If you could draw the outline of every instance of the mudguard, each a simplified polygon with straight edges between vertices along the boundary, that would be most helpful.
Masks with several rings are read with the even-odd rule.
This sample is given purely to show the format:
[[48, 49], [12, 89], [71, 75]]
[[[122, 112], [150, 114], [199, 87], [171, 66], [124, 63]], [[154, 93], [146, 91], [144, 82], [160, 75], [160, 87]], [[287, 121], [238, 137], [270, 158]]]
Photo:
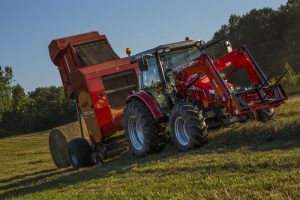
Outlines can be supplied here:
[[134, 100], [139, 100], [143, 102], [147, 107], [150, 111], [154, 119], [157, 121], [160, 119], [162, 119], [165, 115], [161, 110], [158, 105], [154, 97], [153, 97], [145, 91], [144, 90], [140, 90], [132, 94], [126, 99], [126, 103], [128, 103]]

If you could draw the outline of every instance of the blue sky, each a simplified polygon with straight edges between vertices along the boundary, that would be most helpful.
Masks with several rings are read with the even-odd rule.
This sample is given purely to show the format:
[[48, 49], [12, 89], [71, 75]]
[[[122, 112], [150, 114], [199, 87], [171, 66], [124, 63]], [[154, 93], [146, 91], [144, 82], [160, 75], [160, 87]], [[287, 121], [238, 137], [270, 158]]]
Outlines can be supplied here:
[[46, 1], [32, 0], [1, 0], [0, 5], [0, 66], [9, 65], [13, 67], [15, 76], [16, 83], [20, 83], [27, 91], [33, 90], [37, 87], [54, 85], [57, 86], [61, 85], [59, 73], [50, 60], [48, 52], [48, 45], [52, 39], [90, 31], [98, 31], [105, 34], [109, 39], [114, 49], [121, 57], [125, 56], [125, 47], [131, 47], [133, 54], [154, 47], [160, 44], [183, 40], [185, 36], [189, 36], [193, 39], [198, 39], [209, 40], [222, 24], [226, 24], [230, 15], [235, 14], [242, 15], [254, 8], [258, 9], [265, 7], [278, 8], [281, 4], [285, 4], [287, 0], [212, 0], [208, 1], [198, 0], [154, 0], [150, 1], [134, 0], [109, 0], [105, 1], [97, 0], [50, 0]]

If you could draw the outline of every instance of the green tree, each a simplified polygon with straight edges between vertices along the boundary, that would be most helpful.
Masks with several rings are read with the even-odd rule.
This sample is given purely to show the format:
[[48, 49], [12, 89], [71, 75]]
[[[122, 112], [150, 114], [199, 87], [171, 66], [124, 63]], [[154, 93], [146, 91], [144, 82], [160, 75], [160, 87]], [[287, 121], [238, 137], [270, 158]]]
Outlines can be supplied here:
[[[270, 8], [254, 9], [247, 13], [241, 16], [235, 15], [231, 15], [227, 24], [221, 26], [220, 30], [216, 31], [212, 39], [214, 40], [222, 38], [228, 38], [231, 42], [234, 48], [237, 48], [245, 44], [249, 48], [257, 62], [262, 68], [264, 72], [268, 75], [272, 73], [279, 75], [287, 62], [294, 67], [296, 72], [300, 72], [300, 33], [300, 0], [288, 0], [287, 4], [282, 6], [276, 10]], [[211, 51], [216, 59], [225, 53], [223, 46], [216, 46], [216, 48]]]
[[3, 113], [11, 109], [11, 85], [13, 81], [13, 74], [12, 67], [6, 66], [4, 67], [0, 66], [0, 122], [3, 114]]
[[288, 70], [285, 76], [282, 81], [283, 83], [284, 84], [288, 86], [293, 86], [297, 85], [297, 77], [295, 72], [291, 66], [290, 67], [289, 63], [286, 63], [285, 65], [285, 69]]
[[62, 87], [56, 87], [52, 86], [50, 87], [41, 87], [36, 89], [32, 92], [29, 93], [30, 102], [27, 108], [27, 115], [31, 120], [30, 125], [33, 131], [43, 130], [47, 129], [73, 121], [75, 121], [77, 118], [75, 102], [66, 98], [64, 91]]
[[16, 85], [12, 87], [12, 109], [17, 111], [21, 111], [24, 110], [25, 105], [27, 104], [29, 100], [25, 93], [24, 89], [20, 84], [16, 84]]
[[21, 85], [18, 84], [12, 87], [11, 99], [12, 105], [13, 105], [11, 109], [3, 113], [3, 117], [0, 123], [1, 128], [0, 132], [10, 134], [14, 134], [45, 130], [77, 120], [75, 102], [65, 97], [64, 91], [62, 87], [53, 87], [55, 86], [38, 88], [26, 95]]

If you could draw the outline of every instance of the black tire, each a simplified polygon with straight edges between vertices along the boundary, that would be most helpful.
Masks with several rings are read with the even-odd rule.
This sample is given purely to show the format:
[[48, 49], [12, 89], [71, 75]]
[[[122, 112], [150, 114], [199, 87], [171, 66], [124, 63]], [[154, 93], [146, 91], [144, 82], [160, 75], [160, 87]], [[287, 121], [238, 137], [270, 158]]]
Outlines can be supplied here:
[[259, 121], [266, 122], [270, 121], [274, 118], [275, 112], [273, 108], [264, 108], [262, 109], [257, 111], [257, 118]]
[[75, 169], [91, 166], [93, 164], [91, 154], [92, 156], [92, 151], [90, 146], [86, 139], [82, 138], [77, 138], [72, 140], [68, 143], [70, 160], [72, 165]]
[[164, 137], [164, 133], [160, 133], [159, 128], [159, 124], [155, 122], [155, 121], [151, 113], [147, 107], [143, 102], [137, 101], [132, 101], [127, 104], [125, 108], [124, 121], [124, 125], [125, 133], [130, 149], [134, 156], [138, 157], [142, 157], [148, 154], [157, 153], [161, 151], [165, 145]]
[[191, 105], [186, 103], [182, 103], [174, 106], [170, 113], [169, 126], [172, 139], [179, 151], [185, 151], [190, 150], [203, 145], [207, 140], [208, 135], [207, 126], [205, 122], [205, 118], [203, 116], [202, 111], [197, 110]]

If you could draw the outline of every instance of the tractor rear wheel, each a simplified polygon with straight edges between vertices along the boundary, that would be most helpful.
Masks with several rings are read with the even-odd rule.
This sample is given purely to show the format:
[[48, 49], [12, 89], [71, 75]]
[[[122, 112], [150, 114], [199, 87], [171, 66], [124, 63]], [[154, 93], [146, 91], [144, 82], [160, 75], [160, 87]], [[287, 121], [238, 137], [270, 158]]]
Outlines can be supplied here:
[[165, 144], [164, 139], [164, 134], [161, 134], [159, 130], [159, 124], [156, 123], [151, 113], [144, 103], [137, 101], [132, 101], [126, 105], [124, 117], [124, 124], [125, 134], [131, 150], [134, 156], [140, 157], [144, 156], [148, 154], [160, 152], [163, 148]]
[[82, 138], [75, 138], [68, 143], [69, 151], [69, 155], [72, 166], [76, 169], [83, 167], [87, 167], [92, 165], [92, 159], [91, 154], [92, 156], [92, 151], [90, 146], [86, 139]]
[[171, 111], [169, 122], [169, 126], [172, 140], [173, 140], [177, 147], [181, 151], [185, 151], [196, 148], [196, 147], [201, 146], [207, 141], [208, 132], [206, 123], [201, 110], [199, 111], [193, 107], [195, 106], [185, 103], [175, 105]]
[[257, 116], [259, 121], [266, 122], [270, 121], [274, 118], [275, 112], [273, 108], [264, 108], [262, 109], [257, 111]]

